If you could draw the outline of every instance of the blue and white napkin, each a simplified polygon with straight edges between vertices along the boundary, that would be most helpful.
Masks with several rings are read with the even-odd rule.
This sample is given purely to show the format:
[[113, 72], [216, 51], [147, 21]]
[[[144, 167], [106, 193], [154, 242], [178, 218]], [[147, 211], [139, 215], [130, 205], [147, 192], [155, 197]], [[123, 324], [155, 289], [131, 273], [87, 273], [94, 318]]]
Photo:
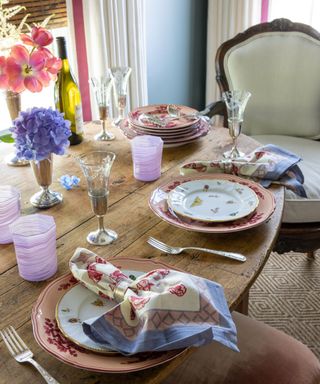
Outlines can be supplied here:
[[228, 173], [252, 179], [259, 182], [265, 187], [269, 187], [271, 183], [278, 183], [293, 191], [298, 195], [302, 197], [307, 197], [305, 190], [303, 186], [304, 181], [304, 177], [300, 169], [297, 164], [302, 159], [293, 153], [275, 145], [269, 144], [256, 149], [242, 158], [229, 160], [203, 161], [196, 161], [185, 164], [180, 168], [181, 175], [187, 175], [196, 173], [200, 174], [211, 173]]
[[123, 354], [134, 354], [139, 352], [172, 350], [192, 346], [201, 346], [215, 341], [219, 342], [232, 349], [238, 351], [236, 343], [236, 329], [227, 305], [222, 287], [217, 283], [192, 275], [169, 269], [157, 269], [144, 274], [134, 280], [122, 273], [120, 269], [91, 252], [82, 248], [78, 248], [70, 261], [70, 268], [73, 276], [89, 289], [98, 294], [116, 301], [117, 305], [100, 317], [86, 321], [83, 325], [84, 332], [93, 340]]

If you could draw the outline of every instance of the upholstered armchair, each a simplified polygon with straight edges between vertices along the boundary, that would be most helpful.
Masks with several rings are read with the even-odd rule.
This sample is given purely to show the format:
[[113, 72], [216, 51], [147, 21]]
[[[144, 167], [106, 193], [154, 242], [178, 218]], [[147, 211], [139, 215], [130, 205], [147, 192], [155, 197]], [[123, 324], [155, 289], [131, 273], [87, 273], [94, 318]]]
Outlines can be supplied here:
[[[285, 148], [301, 156], [303, 160], [299, 165], [305, 177], [305, 189], [309, 198], [301, 198], [287, 189], [285, 193], [285, 208], [283, 218], [283, 223], [275, 250], [281, 253], [293, 250], [307, 253], [313, 256], [313, 251], [320, 248], [320, 140], [320, 80], [320, 34], [309, 26], [299, 23], [294, 23], [286, 19], [277, 19], [269, 23], [265, 23], [254, 26], [221, 45], [216, 54], [216, 77], [221, 92], [236, 89], [249, 90], [252, 95], [245, 112], [242, 132], [253, 137], [262, 144], [272, 143]], [[207, 112], [210, 117], [216, 114], [224, 114], [224, 126], [227, 126], [226, 113], [223, 102], [219, 101], [210, 105]]]

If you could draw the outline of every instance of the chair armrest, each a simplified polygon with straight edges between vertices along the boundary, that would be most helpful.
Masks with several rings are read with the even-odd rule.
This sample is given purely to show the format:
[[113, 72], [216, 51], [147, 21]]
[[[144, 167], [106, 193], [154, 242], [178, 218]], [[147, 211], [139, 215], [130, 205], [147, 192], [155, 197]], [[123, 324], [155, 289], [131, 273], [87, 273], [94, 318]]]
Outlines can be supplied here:
[[224, 102], [221, 100], [214, 102], [205, 107], [205, 109], [201, 111], [200, 112], [201, 115], [207, 116], [211, 118], [216, 115], [226, 116], [226, 110]]

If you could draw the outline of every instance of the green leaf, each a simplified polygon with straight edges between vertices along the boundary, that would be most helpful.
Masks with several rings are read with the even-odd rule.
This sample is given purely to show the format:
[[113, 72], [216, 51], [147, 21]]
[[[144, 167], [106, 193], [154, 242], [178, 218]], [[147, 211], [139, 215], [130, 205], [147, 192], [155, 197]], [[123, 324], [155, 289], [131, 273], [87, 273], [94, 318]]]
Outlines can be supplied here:
[[13, 139], [11, 134], [6, 134], [1, 136], [0, 137], [0, 141], [4, 142], [5, 143], [14, 143], [14, 139]]

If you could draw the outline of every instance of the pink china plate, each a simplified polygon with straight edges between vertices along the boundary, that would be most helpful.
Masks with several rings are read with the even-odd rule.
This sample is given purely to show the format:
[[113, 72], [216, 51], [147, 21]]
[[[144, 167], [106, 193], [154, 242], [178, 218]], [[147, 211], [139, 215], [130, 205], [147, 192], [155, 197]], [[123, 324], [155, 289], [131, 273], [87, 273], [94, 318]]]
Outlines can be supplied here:
[[199, 126], [199, 122], [193, 124], [188, 127], [178, 130], [163, 130], [153, 129], [142, 127], [137, 126], [129, 122], [130, 128], [131, 128], [141, 134], [152, 134], [157, 135], [162, 137], [171, 136], [169, 137], [176, 136], [181, 136], [181, 135], [190, 133], [196, 130]]
[[[190, 136], [184, 137], [183, 135], [177, 138], [171, 139], [164, 138], [161, 134], [157, 135], [163, 139], [164, 143], [164, 147], [170, 147], [187, 144], [196, 140], [203, 136], [207, 135], [210, 129], [210, 125], [204, 121], [200, 121], [199, 127], [195, 133]], [[140, 134], [130, 127], [128, 119], [124, 119], [120, 124], [120, 128], [123, 133], [128, 139], [132, 139]]]
[[[159, 217], [170, 224], [183, 229], [191, 231], [209, 233], [226, 233], [246, 230], [257, 226], [265, 222], [272, 214], [275, 208], [275, 200], [272, 192], [264, 188], [260, 185], [252, 181], [228, 174], [207, 174], [202, 176], [189, 176], [180, 177], [158, 187], [153, 193], [149, 201], [149, 205], [152, 211]], [[184, 182], [202, 179], [219, 179], [232, 181], [249, 187], [255, 192], [259, 200], [258, 206], [252, 214], [246, 217], [231, 222], [219, 223], [207, 223], [178, 216], [175, 212], [170, 209], [167, 203], [167, 199], [168, 193]]]
[[[173, 119], [168, 121], [166, 125], [163, 127], [154, 124], [147, 120], [143, 120], [143, 114], [153, 115], [159, 118], [165, 118], [170, 117], [167, 111], [167, 104], [160, 104], [158, 105], [151, 105], [137, 108], [129, 113], [129, 120], [135, 125], [144, 127], [148, 127], [160, 129], [162, 128], [165, 129], [171, 128], [175, 129], [189, 126], [197, 121], [197, 119], [190, 121], [191, 120], [183, 117], [183, 116], [178, 119]], [[192, 108], [185, 106], [180, 105], [176, 106], [180, 109], [180, 113], [188, 115], [198, 112], [198, 111]]]
[[[31, 316], [34, 336], [39, 345], [47, 352], [63, 362], [75, 367], [92, 371], [110, 373], [127, 373], [147, 369], [167, 362], [175, 358], [184, 352], [184, 349], [176, 350], [165, 352], [153, 352], [134, 355], [129, 357], [118, 354], [102, 355], [83, 348], [74, 343], [65, 337], [61, 332], [58, 327], [55, 316], [55, 310], [58, 302], [68, 289], [74, 286], [77, 282], [70, 273], [58, 278], [53, 281], [43, 290], [33, 308]], [[150, 260], [123, 258], [115, 258], [111, 260], [117, 267], [132, 270], [147, 272], [157, 268], [170, 268], [168, 265]]]

